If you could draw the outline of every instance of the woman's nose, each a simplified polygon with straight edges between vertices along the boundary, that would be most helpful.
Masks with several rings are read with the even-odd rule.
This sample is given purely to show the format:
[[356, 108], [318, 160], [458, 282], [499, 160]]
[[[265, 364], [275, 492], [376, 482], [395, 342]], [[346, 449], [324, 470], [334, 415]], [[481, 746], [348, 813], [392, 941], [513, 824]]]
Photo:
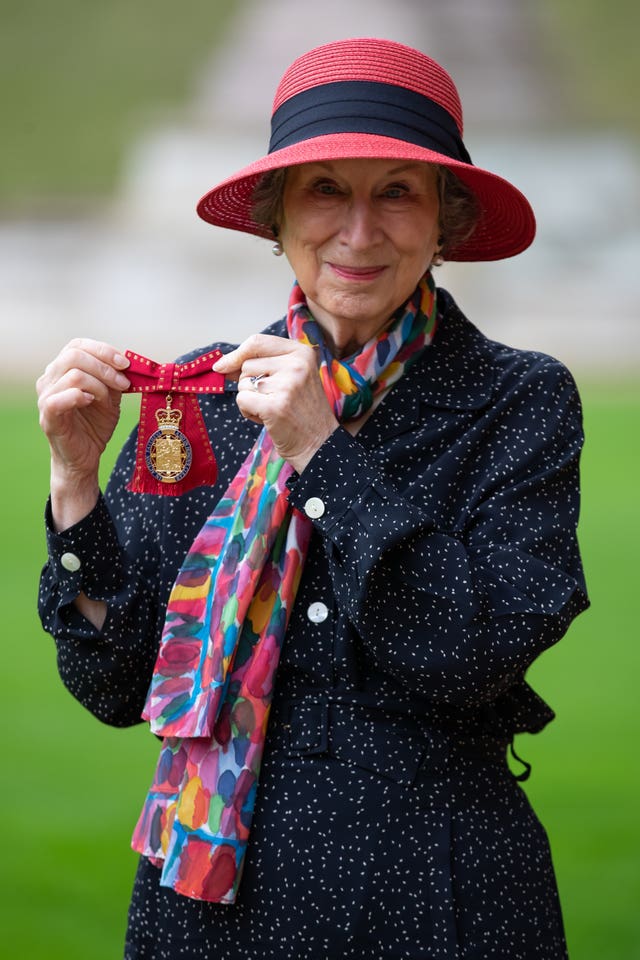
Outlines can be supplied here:
[[345, 216], [341, 232], [343, 240], [353, 249], [365, 249], [373, 245], [380, 239], [381, 230], [377, 215], [371, 202], [365, 199], [354, 199], [348, 205], [345, 211]]

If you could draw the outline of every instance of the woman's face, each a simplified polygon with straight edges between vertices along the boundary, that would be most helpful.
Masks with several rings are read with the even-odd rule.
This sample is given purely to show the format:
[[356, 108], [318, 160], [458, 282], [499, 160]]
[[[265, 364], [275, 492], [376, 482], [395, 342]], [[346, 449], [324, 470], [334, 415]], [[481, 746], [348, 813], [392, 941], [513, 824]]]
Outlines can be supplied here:
[[431, 262], [439, 236], [439, 205], [436, 169], [426, 163], [371, 159], [353, 159], [309, 163], [288, 169], [283, 196], [283, 221], [280, 232], [282, 245], [314, 316], [337, 341], [355, 337], [361, 344], [383, 329], [395, 309], [408, 299]]

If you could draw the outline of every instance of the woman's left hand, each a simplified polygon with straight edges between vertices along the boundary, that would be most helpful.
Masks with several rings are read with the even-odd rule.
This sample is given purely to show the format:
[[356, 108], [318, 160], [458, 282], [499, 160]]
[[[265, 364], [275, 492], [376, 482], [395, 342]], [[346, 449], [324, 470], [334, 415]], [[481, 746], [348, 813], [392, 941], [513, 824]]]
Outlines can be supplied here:
[[264, 334], [256, 334], [244, 341], [240, 346], [217, 361], [213, 370], [238, 381], [237, 404], [243, 416], [266, 427], [279, 455], [288, 461], [298, 473], [302, 472], [315, 453], [339, 425], [325, 395], [318, 372], [317, 355], [313, 348], [295, 341]]

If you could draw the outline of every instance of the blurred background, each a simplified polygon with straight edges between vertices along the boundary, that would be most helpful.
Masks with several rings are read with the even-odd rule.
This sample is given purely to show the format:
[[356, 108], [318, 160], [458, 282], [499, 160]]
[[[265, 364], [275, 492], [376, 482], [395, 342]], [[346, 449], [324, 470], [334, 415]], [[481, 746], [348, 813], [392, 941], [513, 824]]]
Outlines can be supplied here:
[[[0, 875], [5, 918], [0, 952], [9, 957], [107, 960], [119, 957], [135, 860], [127, 844], [155, 763], [156, 742], [142, 726], [123, 732], [102, 727], [69, 698], [56, 677], [53, 643], [41, 630], [35, 611], [37, 576], [45, 554], [41, 520], [48, 479], [48, 451], [38, 429], [32, 381], [70, 336], [94, 336], [164, 361], [216, 339], [238, 340], [282, 315], [291, 279], [286, 261], [273, 259], [268, 242], [205, 225], [194, 214], [195, 201], [214, 183], [266, 152], [272, 95], [285, 66], [311, 46], [347, 36], [378, 35], [408, 43], [433, 55], [454, 75], [465, 109], [465, 141], [475, 162], [509, 178], [530, 198], [538, 218], [538, 239], [529, 251], [509, 262], [444, 266], [437, 275], [470, 318], [491, 337], [556, 355], [572, 369], [584, 396], [586, 436], [581, 539], [593, 606], [531, 670], [530, 680], [559, 716], [540, 738], [523, 738], [518, 750], [535, 765], [528, 791], [551, 837], [572, 958], [640, 958], [639, 780], [635, 758], [638, 740], [637, 542], [640, 529], [637, 499], [639, 416], [640, 186], [639, 157], [640, 4], [622, 0], [613, 8], [595, 0], [393, 0], [323, 0], [322, 5], [291, 0], [155, 0], [154, 4], [90, 0], [0, 0], [0, 112], [3, 119], [0, 170], [0, 395], [9, 419], [2, 486], [2, 602], [8, 621], [5, 640], [3, 807], [6, 834]], [[136, 416], [130, 397], [104, 472]]]

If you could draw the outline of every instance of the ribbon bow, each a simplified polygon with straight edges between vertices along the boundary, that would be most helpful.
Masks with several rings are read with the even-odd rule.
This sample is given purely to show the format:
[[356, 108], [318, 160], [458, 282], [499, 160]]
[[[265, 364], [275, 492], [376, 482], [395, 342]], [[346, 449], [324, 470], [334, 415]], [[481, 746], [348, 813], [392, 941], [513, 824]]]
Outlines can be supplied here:
[[141, 393], [141, 402], [135, 468], [128, 488], [131, 492], [164, 495], [178, 495], [201, 485], [214, 485], [217, 475], [217, 465], [196, 395], [222, 393], [224, 389], [224, 375], [212, 371], [212, 364], [223, 355], [220, 350], [205, 353], [186, 363], [158, 363], [131, 351], [125, 351], [130, 364], [126, 374], [131, 383], [126, 393]]

